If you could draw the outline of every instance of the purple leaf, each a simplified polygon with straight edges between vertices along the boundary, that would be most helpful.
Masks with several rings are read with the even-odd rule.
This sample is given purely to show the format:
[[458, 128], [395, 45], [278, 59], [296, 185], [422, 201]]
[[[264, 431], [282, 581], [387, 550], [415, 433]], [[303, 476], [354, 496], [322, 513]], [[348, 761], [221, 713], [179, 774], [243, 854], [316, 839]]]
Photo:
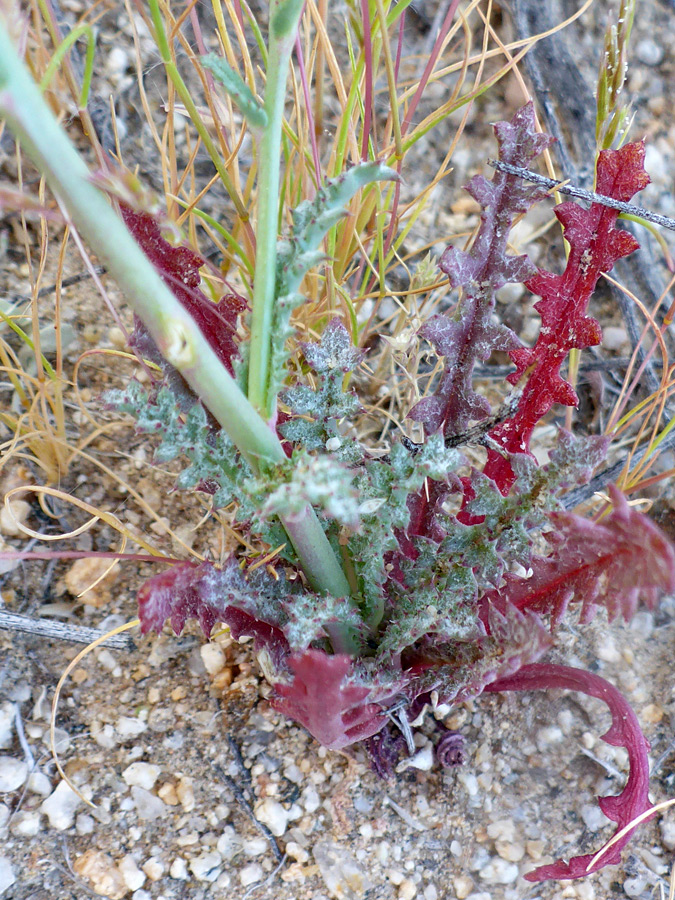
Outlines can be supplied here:
[[[514, 675], [498, 680], [485, 688], [489, 692], [562, 689], [578, 691], [601, 700], [608, 706], [612, 716], [612, 725], [601, 738], [613, 746], [626, 747], [629, 760], [629, 775], [625, 788], [619, 795], [599, 798], [599, 804], [604, 814], [618, 825], [618, 833], [635, 818], [651, 807], [648, 797], [649, 771], [648, 752], [649, 746], [642, 733], [636, 715], [626, 700], [614, 686], [598, 676], [579, 669], [551, 664], [540, 663], [526, 666]], [[621, 859], [621, 851], [632, 835], [633, 828], [619, 840], [591, 867], [594, 854], [574, 857], [567, 863], [560, 859], [554, 864], [539, 867], [525, 876], [526, 880], [537, 882], [554, 879], [573, 879], [583, 877], [608, 865], [618, 864]]]
[[[490, 414], [490, 404], [472, 388], [472, 374], [476, 360], [487, 360], [495, 350], [516, 351], [521, 345], [512, 330], [491, 321], [495, 303], [495, 292], [507, 282], [523, 282], [537, 271], [526, 256], [508, 256], [506, 252], [509, 231], [516, 215], [527, 210], [542, 194], [517, 177], [496, 171], [490, 182], [482, 176], [473, 177], [466, 189], [483, 207], [479, 231], [470, 250], [465, 252], [450, 246], [442, 256], [438, 267], [448, 275], [452, 289], [462, 287], [463, 293], [454, 317], [443, 315], [433, 317], [420, 331], [420, 335], [433, 344], [438, 355], [444, 357], [444, 371], [432, 395], [417, 403], [409, 413], [410, 417], [423, 423], [428, 435], [442, 427], [446, 437], [461, 433], [470, 421], [484, 418]], [[502, 122], [495, 126], [501, 161], [526, 167], [552, 142], [550, 136], [535, 132], [534, 106], [530, 103], [517, 112], [511, 122]]]

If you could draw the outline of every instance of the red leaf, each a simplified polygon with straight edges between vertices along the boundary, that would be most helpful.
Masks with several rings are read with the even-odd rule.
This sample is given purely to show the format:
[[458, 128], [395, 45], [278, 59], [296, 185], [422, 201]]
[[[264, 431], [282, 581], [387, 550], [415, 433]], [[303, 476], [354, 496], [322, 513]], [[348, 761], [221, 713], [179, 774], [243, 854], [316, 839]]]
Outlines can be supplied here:
[[[601, 343], [600, 325], [585, 313], [600, 274], [610, 270], [616, 261], [637, 249], [638, 245], [632, 235], [615, 227], [618, 211], [595, 203], [587, 210], [570, 201], [556, 207], [555, 213], [562, 224], [571, 249], [563, 275], [540, 271], [526, 283], [528, 289], [543, 298], [534, 305], [541, 315], [541, 330], [535, 346], [530, 349], [516, 349], [510, 352], [517, 371], [507, 378], [514, 385], [532, 367], [515, 415], [491, 431], [490, 438], [508, 453], [528, 452], [530, 439], [535, 426], [554, 404], [576, 405], [578, 401], [574, 389], [559, 375], [560, 367], [572, 348], [582, 349]], [[650, 181], [643, 167], [644, 142], [624, 145], [620, 150], [601, 151], [597, 166], [597, 191], [617, 199], [628, 200]], [[484, 473], [494, 479], [502, 492], [506, 493], [513, 482], [514, 475], [507, 457], [491, 448]]]
[[675, 590], [675, 548], [651, 520], [630, 507], [619, 490], [611, 485], [610, 492], [614, 509], [606, 519], [595, 523], [571, 513], [563, 512], [551, 513], [550, 520], [557, 530], [546, 535], [555, 548], [548, 558], [535, 558], [532, 563], [533, 574], [528, 578], [507, 574], [504, 587], [487, 595], [486, 600], [498, 606], [512, 604], [522, 611], [528, 609], [551, 614], [554, 626], [561, 618], [572, 601], [582, 602], [581, 621], [589, 622], [601, 604], [607, 608], [610, 621], [620, 614], [628, 621], [634, 614], [640, 597], [652, 608], [661, 594]]
[[236, 294], [227, 294], [217, 303], [213, 303], [199, 288], [201, 278], [199, 272], [205, 261], [189, 247], [172, 245], [163, 237], [158, 223], [150, 213], [134, 210], [121, 203], [121, 213], [126, 225], [167, 286], [190, 314], [229, 373], [233, 376], [232, 359], [239, 353], [235, 339], [237, 315], [247, 307], [245, 301]]
[[[599, 804], [604, 814], [618, 825], [617, 832], [621, 830], [635, 818], [651, 807], [648, 797], [649, 771], [648, 753], [649, 746], [642, 733], [635, 713], [620, 692], [612, 685], [598, 676], [576, 668], [542, 663], [536, 663], [524, 667], [516, 674], [492, 683], [484, 689], [489, 692], [562, 689], [578, 691], [601, 700], [608, 706], [612, 716], [612, 725], [601, 738], [613, 746], [622, 746], [627, 749], [629, 761], [629, 775], [625, 788], [619, 795], [599, 798]], [[595, 854], [574, 857], [567, 863], [560, 859], [554, 864], [539, 867], [525, 876], [526, 880], [537, 882], [555, 879], [573, 879], [586, 876], [608, 865], [619, 864], [621, 857], [621, 851], [628, 842], [634, 829], [625, 834], [591, 868], [590, 864]]]
[[274, 708], [303, 725], [327, 749], [338, 750], [350, 744], [370, 737], [379, 731], [387, 721], [381, 703], [391, 699], [396, 691], [390, 687], [386, 690], [373, 690], [349, 680], [353, 665], [352, 657], [342, 654], [330, 656], [319, 650], [309, 649], [300, 654], [294, 654], [289, 657], [288, 664], [294, 675], [292, 682], [274, 684], [278, 699], [273, 701]]

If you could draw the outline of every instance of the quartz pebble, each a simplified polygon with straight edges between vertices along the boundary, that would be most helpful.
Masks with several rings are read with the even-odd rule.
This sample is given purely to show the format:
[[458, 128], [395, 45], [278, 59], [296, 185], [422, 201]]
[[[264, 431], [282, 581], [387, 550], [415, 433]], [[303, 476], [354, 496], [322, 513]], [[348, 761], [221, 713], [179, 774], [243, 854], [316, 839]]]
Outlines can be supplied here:
[[11, 747], [13, 738], [14, 721], [15, 715], [14, 705], [10, 701], [5, 701], [0, 706], [0, 749], [7, 749]]
[[245, 887], [263, 880], [264, 874], [262, 867], [259, 863], [251, 863], [240, 870], [239, 875], [239, 879], [243, 887]]
[[76, 832], [80, 835], [90, 834], [94, 831], [95, 821], [93, 817], [85, 813], [81, 813], [76, 816], [75, 824]]
[[182, 777], [177, 784], [175, 790], [177, 798], [185, 812], [190, 812], [195, 809], [196, 802], [191, 780], [186, 777]]
[[238, 852], [242, 849], [242, 843], [241, 839], [236, 833], [233, 825], [228, 825], [224, 827], [223, 832], [217, 842], [217, 849], [225, 861], [229, 861], [233, 859]]
[[161, 860], [155, 857], [149, 857], [143, 864], [141, 868], [150, 880], [151, 881], [158, 881], [163, 875], [165, 871], [165, 867]]
[[0, 803], [0, 828], [3, 828], [7, 823], [11, 815], [9, 807], [5, 803]]
[[129, 890], [119, 869], [114, 863], [111, 857], [101, 851], [90, 849], [74, 861], [73, 868], [77, 875], [89, 882], [95, 892], [112, 900], [122, 900]]
[[489, 862], [480, 869], [479, 875], [482, 880], [494, 884], [507, 884], [516, 880], [519, 874], [519, 869], [517, 865], [499, 857], [492, 857]]
[[675, 820], [670, 819], [670, 820], [664, 817], [659, 824], [661, 835], [661, 839], [664, 846], [670, 851], [675, 850]]
[[216, 675], [224, 668], [225, 662], [225, 655], [221, 647], [216, 643], [209, 643], [201, 646], [200, 651], [201, 659], [208, 674], [212, 676]]
[[137, 786], [149, 791], [154, 785], [161, 771], [160, 767], [156, 765], [144, 762], [134, 762], [127, 767], [121, 775], [128, 786]]
[[110, 560], [97, 558], [81, 558], [74, 562], [65, 576], [65, 583], [69, 593], [75, 597], [80, 597], [85, 604], [98, 608], [103, 607], [110, 599], [110, 586], [118, 576], [118, 566], [110, 568]]
[[[260, 836], [249, 839], [244, 842], [242, 846], [243, 851], [246, 856], [253, 857], [263, 855], [269, 848], [269, 843], [264, 837]], [[286, 851], [288, 854], [288, 847], [286, 847]]]
[[41, 826], [41, 814], [39, 810], [25, 811], [22, 810], [14, 816], [11, 826], [11, 830], [14, 835], [28, 837], [33, 837], [39, 833]]
[[138, 815], [141, 820], [152, 821], [166, 813], [167, 808], [162, 800], [143, 788], [136, 786], [132, 786], [131, 791], [132, 798]]
[[401, 883], [398, 890], [398, 895], [399, 900], [413, 900], [417, 893], [417, 887], [411, 879], [406, 878]]
[[360, 900], [372, 886], [364, 869], [356, 859], [341, 845], [322, 841], [316, 843], [313, 849], [313, 854], [323, 880], [330, 895], [338, 900]]
[[169, 872], [171, 878], [177, 880], [187, 880], [189, 876], [188, 874], [187, 865], [184, 859], [180, 857], [176, 857], [172, 863]]
[[5, 857], [0, 857], [0, 895], [4, 894], [16, 881], [16, 879], [12, 865], [9, 859]]
[[602, 344], [605, 349], [612, 351], [620, 351], [628, 342], [628, 336], [625, 328], [618, 326], [607, 326], [603, 328], [602, 337]]
[[144, 883], [146, 879], [146, 875], [140, 870], [133, 856], [128, 854], [119, 861], [118, 867], [129, 890], [134, 891], [139, 889]]
[[81, 798], [72, 789], [67, 782], [62, 780], [51, 794], [41, 805], [40, 809], [49, 819], [50, 826], [58, 831], [65, 831], [73, 824], [75, 812], [82, 802]]
[[123, 716], [119, 718], [115, 728], [118, 734], [123, 737], [135, 737], [147, 730], [147, 723], [136, 717]]
[[582, 819], [587, 829], [592, 832], [596, 832], [610, 823], [608, 819], [597, 804], [586, 804], [581, 807], [580, 814]]
[[255, 813], [257, 819], [268, 827], [274, 836], [278, 837], [283, 835], [286, 830], [288, 822], [288, 812], [278, 801], [271, 797], [266, 797], [257, 807]]
[[199, 881], [214, 882], [220, 874], [219, 868], [222, 863], [222, 856], [217, 850], [204, 853], [190, 860], [189, 867], [195, 877]]
[[38, 770], [35, 770], [28, 775], [27, 786], [28, 790], [36, 794], [46, 797], [52, 792], [52, 783], [48, 776]]
[[470, 894], [474, 885], [473, 879], [466, 875], [459, 875], [453, 880], [453, 884], [457, 900], [465, 900]]
[[0, 793], [9, 793], [18, 790], [25, 782], [27, 778], [29, 769], [26, 762], [9, 756], [0, 756]]

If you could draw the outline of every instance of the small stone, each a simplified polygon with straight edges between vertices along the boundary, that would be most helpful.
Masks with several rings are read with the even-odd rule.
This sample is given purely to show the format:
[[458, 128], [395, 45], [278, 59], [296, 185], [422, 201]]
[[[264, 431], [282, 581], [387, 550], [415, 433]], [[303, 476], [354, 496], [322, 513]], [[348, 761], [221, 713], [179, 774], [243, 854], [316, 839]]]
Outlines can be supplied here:
[[511, 841], [515, 839], [516, 835], [516, 827], [512, 818], [500, 819], [489, 823], [486, 830], [489, 837], [497, 841]]
[[278, 801], [271, 797], [266, 797], [256, 809], [255, 814], [257, 819], [268, 827], [274, 836], [278, 837], [283, 835], [286, 830], [288, 822], [288, 812]]
[[224, 827], [223, 832], [218, 840], [216, 845], [219, 852], [225, 861], [230, 861], [242, 850], [242, 840], [237, 834], [233, 826], [228, 825]]
[[536, 734], [536, 741], [537, 747], [541, 753], [551, 746], [562, 742], [564, 738], [563, 730], [557, 725], [551, 725], [539, 729]]
[[132, 900], [152, 900], [152, 895], [147, 891], [143, 889], [140, 889], [135, 891], [132, 895]]
[[675, 850], [675, 820], [663, 818], [659, 824], [661, 835], [661, 840], [666, 849], [671, 851]]
[[130, 891], [135, 891], [142, 887], [147, 876], [139, 869], [134, 857], [128, 854], [119, 861], [118, 866], [127, 887]]
[[285, 851], [288, 856], [300, 863], [305, 863], [309, 860], [309, 855], [307, 851], [297, 843], [293, 841], [290, 841], [286, 844]]
[[155, 882], [161, 879], [165, 871], [165, 867], [162, 861], [155, 857], [149, 857], [141, 867], [143, 871], [151, 881]]
[[100, 851], [90, 849], [74, 861], [73, 868], [77, 875], [89, 882], [95, 892], [112, 900], [121, 900], [128, 893], [128, 888], [120, 871], [115, 865], [111, 857]]
[[119, 718], [115, 727], [118, 734], [123, 737], [136, 737], [147, 730], [147, 723], [136, 717], [123, 716]]
[[95, 821], [93, 817], [85, 813], [81, 813], [76, 816], [75, 824], [76, 832], [80, 835], [84, 835], [92, 833], [94, 831]]
[[620, 351], [628, 342], [628, 336], [625, 328], [618, 326], [607, 326], [603, 329], [602, 338], [602, 346], [606, 349], [612, 351]]
[[25, 811], [21, 810], [14, 817], [12, 821], [11, 828], [12, 834], [17, 836], [32, 837], [38, 834], [41, 828], [41, 813], [37, 810]]
[[208, 643], [200, 647], [200, 655], [205, 668], [209, 675], [214, 676], [224, 668], [225, 662], [225, 655], [221, 647], [216, 643]]
[[649, 704], [643, 708], [640, 715], [642, 721], [649, 724], [657, 724], [661, 722], [664, 716], [664, 711], [658, 704]]
[[313, 854], [320, 871], [321, 876], [331, 896], [340, 900], [360, 900], [372, 886], [366, 872], [359, 862], [345, 849], [339, 845], [325, 841], [321, 841], [316, 843], [313, 849]]
[[185, 812], [190, 812], [195, 809], [196, 802], [191, 780], [191, 779], [182, 776], [176, 786], [176, 795]]
[[176, 857], [172, 863], [169, 872], [170, 877], [176, 880], [187, 880], [189, 876], [186, 861], [180, 857]]
[[72, 789], [67, 782], [62, 780], [48, 798], [41, 804], [40, 809], [49, 819], [50, 826], [58, 831], [65, 831], [73, 824], [75, 812], [82, 802], [81, 798]]
[[545, 847], [544, 841], [539, 839], [526, 840], [525, 845], [526, 851], [529, 857], [534, 860], [540, 860], [543, 855]]
[[413, 767], [423, 771], [428, 771], [434, 766], [434, 752], [432, 744], [428, 744], [419, 750], [412, 756], [403, 760], [396, 768], [398, 774], [410, 767]]
[[635, 49], [637, 58], [644, 64], [650, 66], [657, 66], [663, 61], [665, 52], [663, 47], [651, 39], [646, 38], [638, 42]]
[[190, 860], [189, 867], [195, 877], [199, 881], [214, 882], [220, 874], [220, 867], [222, 863], [222, 858], [219, 852], [217, 850], [204, 853]]
[[110, 587], [118, 577], [118, 566], [110, 567], [110, 560], [97, 558], [88, 558], [84, 557], [75, 561], [67, 573], [64, 580], [67, 588], [71, 595], [82, 599], [85, 604], [98, 608], [104, 606], [110, 599]]
[[243, 887], [245, 887], [258, 882], [262, 880], [264, 876], [264, 872], [261, 865], [258, 863], [251, 863], [240, 870], [239, 875], [239, 879]]
[[15, 714], [15, 709], [13, 703], [6, 701], [0, 704], [0, 749], [7, 749], [11, 747], [13, 739], [13, 735]]
[[28, 776], [29, 769], [26, 762], [9, 756], [0, 756], [0, 793], [9, 793], [18, 790], [25, 782]]
[[399, 900], [413, 900], [417, 893], [417, 885], [410, 879], [406, 878], [399, 886], [398, 895]]
[[27, 784], [27, 789], [33, 793], [46, 797], [52, 792], [52, 783], [48, 776], [38, 770], [34, 770], [28, 777]]
[[473, 879], [466, 875], [461, 875], [454, 878], [453, 883], [457, 900], [466, 900], [473, 888], [474, 884]]
[[146, 821], [152, 821], [157, 818], [163, 816], [166, 812], [167, 808], [162, 800], [141, 787], [134, 785], [131, 789], [131, 793], [136, 809], [139, 818]]
[[11, 813], [9, 808], [5, 803], [0, 803], [0, 829], [6, 825], [9, 820]]
[[5, 857], [0, 857], [0, 895], [4, 894], [16, 881], [16, 879], [12, 865], [9, 859]]
[[158, 795], [163, 801], [165, 803], [170, 806], [176, 806], [180, 802], [177, 795], [175, 785], [169, 782], [166, 783], [161, 785], [158, 791]]
[[[269, 848], [269, 843], [263, 836], [248, 839], [242, 844], [242, 849], [245, 855], [251, 857], [259, 856], [265, 854]], [[286, 851], [288, 854], [288, 847], [286, 847]]]
[[502, 841], [497, 841], [495, 844], [496, 851], [501, 858], [511, 862], [518, 862], [525, 856], [525, 848], [523, 844], [518, 842]]
[[493, 857], [487, 864], [480, 869], [479, 875], [482, 880], [494, 884], [508, 884], [516, 880], [519, 874], [519, 868], [515, 863], [511, 863], [499, 857]]
[[636, 876], [627, 878], [624, 880], [622, 885], [624, 893], [629, 897], [634, 898], [638, 898], [642, 896], [648, 885], [647, 879], [645, 875], [641, 874]]
[[598, 831], [610, 823], [608, 819], [597, 804], [586, 804], [581, 807], [580, 814], [583, 821], [587, 829], [592, 832]]
[[161, 771], [160, 767], [151, 763], [141, 762], [134, 762], [127, 767], [122, 774], [124, 781], [130, 786], [137, 786], [149, 791], [154, 785]]
[[25, 532], [21, 530], [20, 526], [26, 524], [31, 509], [30, 504], [23, 500], [11, 498], [7, 504], [3, 504], [0, 510], [0, 532], [10, 537], [25, 536]]

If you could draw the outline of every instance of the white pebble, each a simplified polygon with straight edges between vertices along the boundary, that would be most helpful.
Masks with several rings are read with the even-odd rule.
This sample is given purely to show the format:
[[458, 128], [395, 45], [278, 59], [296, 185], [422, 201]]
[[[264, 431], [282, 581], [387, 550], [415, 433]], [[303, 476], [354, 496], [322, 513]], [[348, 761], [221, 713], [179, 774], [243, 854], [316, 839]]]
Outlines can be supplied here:
[[15, 875], [10, 860], [5, 857], [0, 857], [0, 896], [11, 887], [16, 881]]
[[222, 860], [221, 854], [217, 851], [210, 851], [192, 859], [189, 864], [190, 869], [197, 880], [202, 881], [213, 882], [219, 877]]
[[462, 783], [470, 797], [476, 797], [479, 791], [479, 785], [476, 776], [472, 773], [464, 772], [460, 772], [457, 777], [460, 782]]
[[0, 531], [8, 536], [19, 536], [24, 534], [20, 527], [21, 525], [25, 525], [30, 513], [30, 506], [26, 501], [18, 499], [11, 499], [7, 505], [3, 504], [0, 510]]
[[486, 865], [482, 867], [479, 873], [482, 880], [493, 884], [507, 884], [517, 880], [519, 873], [519, 869], [517, 865], [499, 857], [493, 857]]
[[14, 706], [10, 701], [6, 701], [0, 705], [0, 749], [7, 749], [12, 745], [15, 714]]
[[278, 837], [283, 835], [286, 830], [288, 822], [288, 814], [286, 810], [278, 801], [271, 797], [266, 797], [256, 809], [255, 814], [257, 819], [268, 827], [274, 836]]
[[143, 889], [140, 889], [135, 891], [132, 895], [132, 900], [152, 900], [152, 895], [147, 891]]
[[557, 725], [550, 725], [537, 730], [536, 739], [537, 748], [542, 752], [552, 745], [563, 742], [564, 737], [562, 729]]
[[229, 861], [233, 859], [241, 850], [242, 846], [242, 841], [235, 831], [233, 825], [226, 825], [221, 836], [218, 840], [216, 845], [219, 852], [222, 856], [224, 860]]
[[417, 887], [411, 879], [406, 879], [399, 885], [398, 896], [399, 900], [413, 900], [417, 893]]
[[428, 884], [425, 888], [423, 894], [424, 900], [438, 900], [438, 893], [437, 889], [434, 884]]
[[84, 835], [92, 833], [94, 831], [95, 821], [91, 815], [85, 813], [81, 813], [76, 816], [75, 824], [76, 832], [80, 835]]
[[667, 850], [675, 850], [675, 820], [664, 818], [660, 821], [659, 826], [661, 833], [661, 840]]
[[141, 820], [151, 821], [165, 814], [167, 809], [166, 805], [162, 800], [143, 788], [136, 785], [131, 787], [131, 793], [138, 816]]
[[132, 891], [138, 890], [144, 884], [146, 877], [144, 873], [140, 870], [133, 856], [128, 854], [119, 861], [118, 866], [127, 887]]
[[[242, 848], [245, 855], [251, 857], [263, 855], [269, 848], [269, 843], [264, 837], [260, 836], [249, 839], [244, 842]], [[288, 845], [285, 850], [288, 854]]]
[[126, 737], [135, 737], [147, 730], [147, 723], [136, 717], [121, 716], [116, 725], [116, 730], [119, 735]]
[[5, 803], [0, 803], [0, 829], [4, 827], [7, 823], [11, 815], [9, 807]]
[[319, 807], [321, 803], [319, 796], [313, 785], [308, 785], [302, 792], [301, 798], [303, 809], [304, 807], [305, 812], [310, 814], [316, 811]]
[[150, 857], [143, 864], [141, 867], [143, 871], [152, 882], [157, 881], [164, 875], [165, 867], [162, 861], [156, 857]]
[[241, 884], [245, 887], [263, 880], [264, 873], [261, 865], [257, 863], [251, 863], [240, 870], [239, 877]]
[[488, 824], [487, 829], [488, 836], [494, 840], [507, 841], [511, 841], [515, 839], [516, 835], [516, 829], [514, 820], [509, 818], [494, 821]]
[[28, 776], [27, 785], [28, 790], [36, 794], [46, 797], [52, 792], [52, 783], [48, 776], [38, 770], [35, 770]]
[[604, 814], [597, 804], [586, 804], [582, 806], [580, 813], [582, 820], [589, 831], [595, 832], [609, 824], [611, 824], [608, 818]]
[[300, 863], [305, 863], [309, 860], [309, 855], [307, 851], [297, 843], [293, 841], [290, 841], [286, 843], [285, 851], [288, 856]]
[[618, 326], [607, 326], [603, 329], [602, 338], [602, 346], [606, 349], [612, 351], [619, 351], [628, 341], [628, 336], [625, 328]]
[[62, 780], [48, 798], [41, 804], [40, 809], [48, 818], [51, 827], [59, 831], [66, 831], [73, 823], [75, 812], [83, 800], [71, 788], [66, 781]]
[[225, 662], [225, 655], [221, 647], [216, 643], [209, 643], [201, 646], [200, 651], [201, 658], [207, 673], [213, 676], [217, 674], [224, 668]]
[[9, 756], [0, 756], [0, 793], [9, 793], [19, 789], [27, 779], [29, 770], [26, 762]]
[[25, 811], [21, 810], [14, 818], [11, 825], [11, 830], [13, 834], [18, 836], [33, 837], [39, 833], [41, 826], [41, 814], [39, 810]]
[[142, 762], [134, 762], [123, 771], [122, 776], [125, 782], [130, 786], [137, 786], [147, 790], [151, 790], [155, 783], [161, 772], [161, 768], [153, 764]]
[[169, 871], [170, 877], [176, 880], [187, 880], [189, 876], [186, 863], [184, 859], [178, 856], [172, 863]]
[[175, 789], [177, 797], [182, 807], [185, 812], [190, 812], [195, 808], [196, 802], [194, 791], [192, 785], [191, 779], [184, 776], [179, 779]]

